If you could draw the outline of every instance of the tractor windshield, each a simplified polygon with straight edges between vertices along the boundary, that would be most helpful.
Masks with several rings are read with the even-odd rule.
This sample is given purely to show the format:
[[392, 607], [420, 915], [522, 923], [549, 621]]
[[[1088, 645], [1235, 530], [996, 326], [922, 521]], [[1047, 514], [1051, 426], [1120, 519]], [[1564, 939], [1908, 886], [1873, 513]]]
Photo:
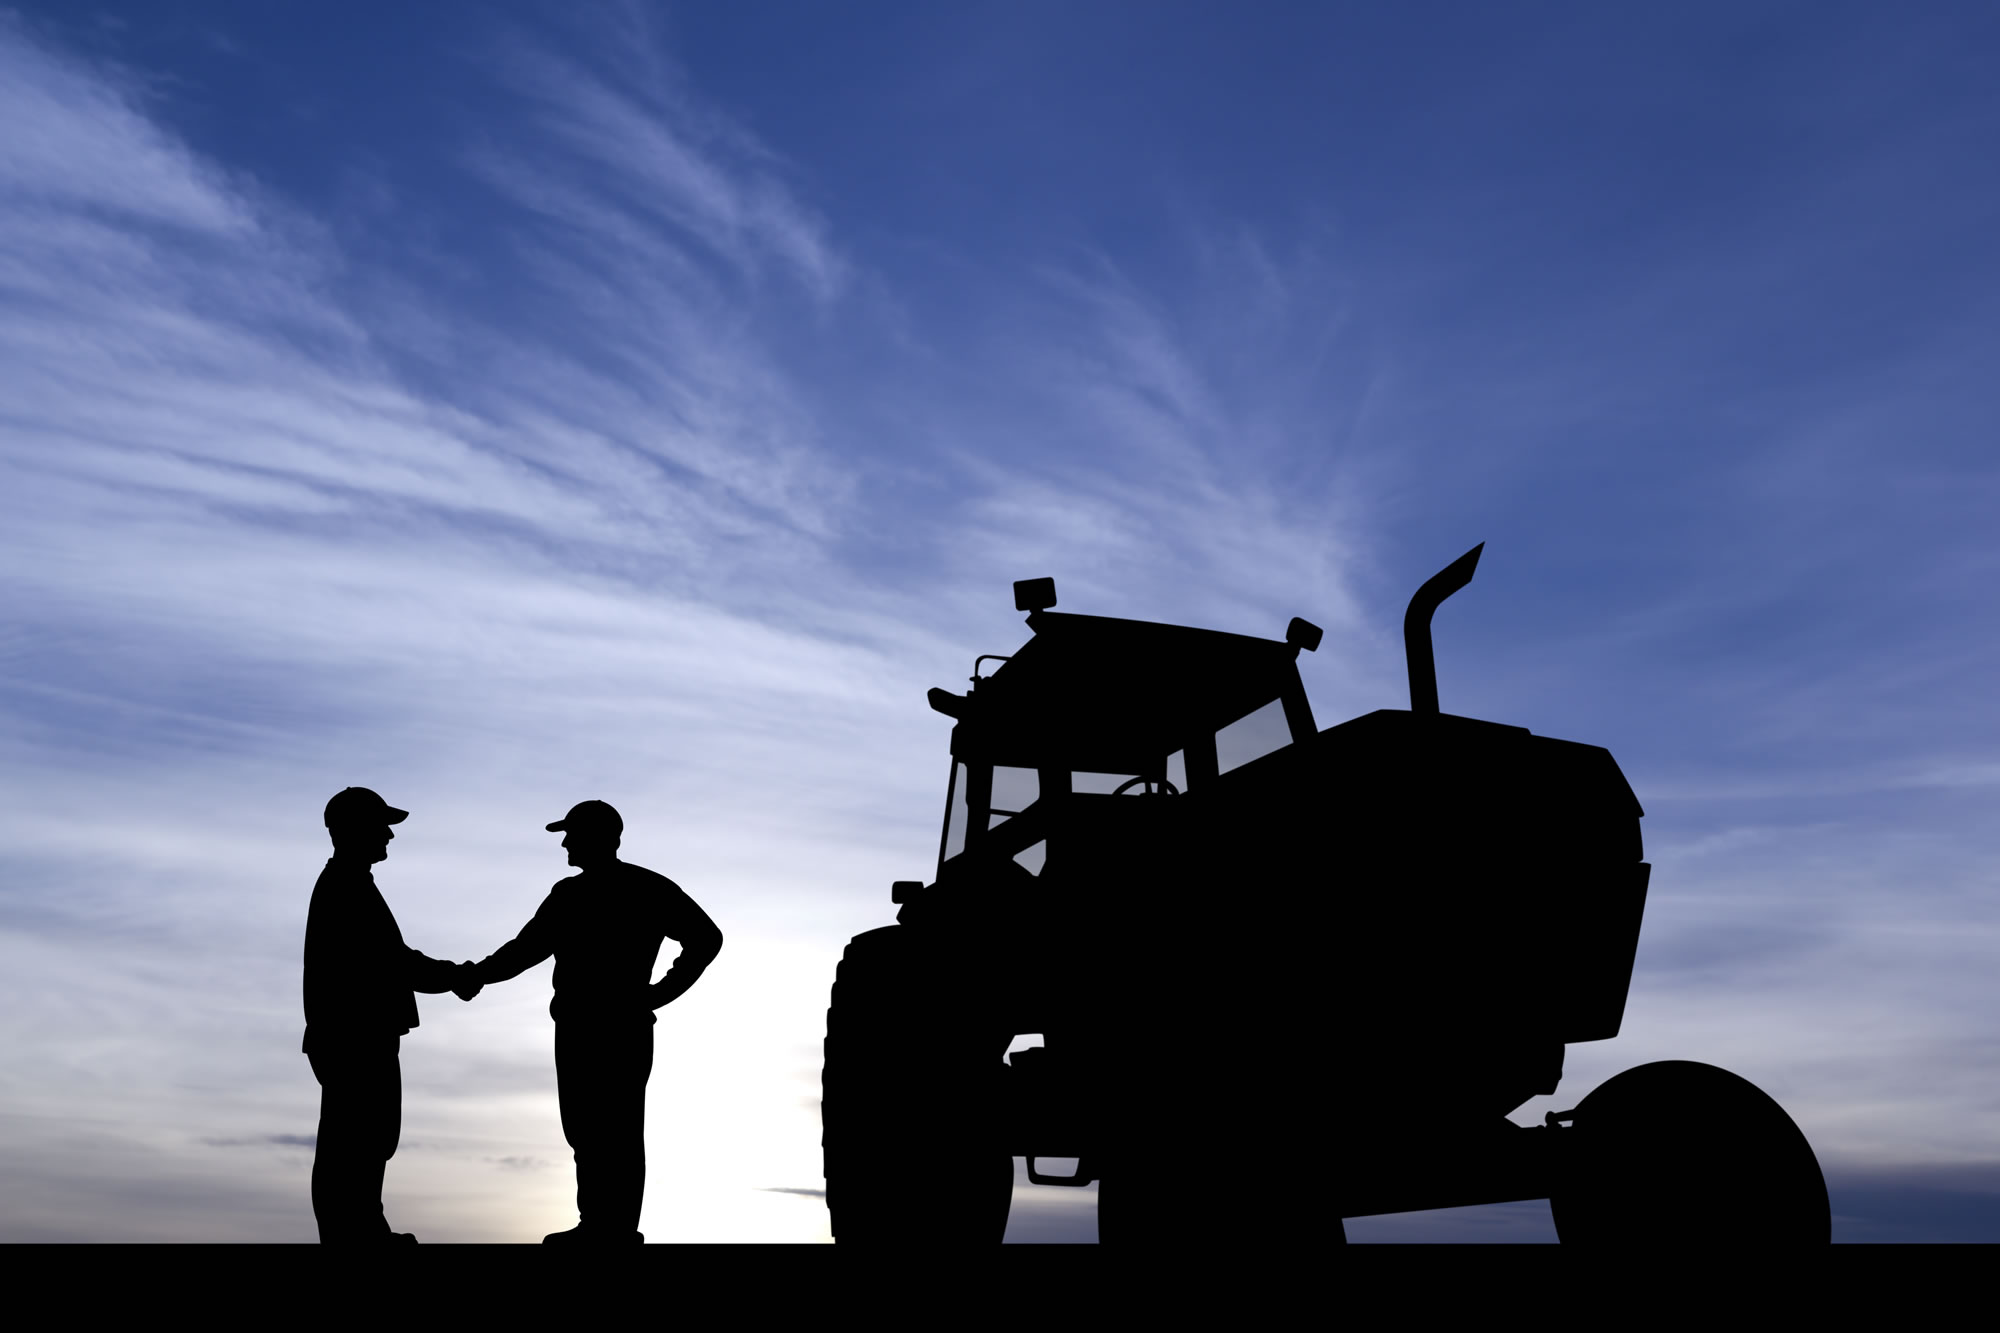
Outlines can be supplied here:
[[[1041, 798], [1041, 775], [1034, 769], [994, 765], [986, 817], [987, 831], [999, 830]], [[940, 864], [963, 853], [967, 829], [972, 817], [967, 795], [972, 786], [966, 764], [954, 761], [948, 785], [949, 799], [939, 856]], [[1097, 795], [1152, 793], [1160, 790], [1161, 769], [1149, 773], [1076, 771], [1069, 774], [1069, 791]], [[1166, 760], [1163, 772], [1167, 791], [1178, 794], [1187, 788], [1186, 757], [1178, 751]]]
[[[992, 770], [992, 784], [986, 821], [988, 830], [997, 828], [1035, 802], [1040, 794], [1038, 774], [1034, 770], [996, 765]], [[941, 850], [940, 863], [963, 852], [970, 815], [968, 805], [968, 772], [965, 763], [954, 761], [949, 787], [950, 795]]]

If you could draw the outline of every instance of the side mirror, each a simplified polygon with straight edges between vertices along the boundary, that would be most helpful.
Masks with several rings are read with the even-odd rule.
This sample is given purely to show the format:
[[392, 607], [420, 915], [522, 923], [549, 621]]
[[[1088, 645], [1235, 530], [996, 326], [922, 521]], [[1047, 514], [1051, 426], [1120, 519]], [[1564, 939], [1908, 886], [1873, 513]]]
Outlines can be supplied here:
[[924, 888], [923, 881], [897, 881], [892, 883], [891, 896], [892, 904], [901, 905], [909, 902]]

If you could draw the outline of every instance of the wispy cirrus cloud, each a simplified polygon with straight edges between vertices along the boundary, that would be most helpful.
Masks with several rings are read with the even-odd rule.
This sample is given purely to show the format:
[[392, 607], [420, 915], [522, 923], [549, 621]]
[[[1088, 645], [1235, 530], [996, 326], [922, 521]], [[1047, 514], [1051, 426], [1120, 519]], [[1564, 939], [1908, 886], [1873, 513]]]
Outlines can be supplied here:
[[314, 1148], [317, 1142], [317, 1135], [275, 1134], [249, 1138], [203, 1138], [199, 1142], [212, 1147], [266, 1147], [270, 1146]]
[[[86, 212], [162, 225], [211, 236], [240, 236], [254, 230], [254, 224], [219, 172], [153, 123], [131, 96], [70, 61], [53, 57], [29, 38], [17, 18], [6, 17], [6, 42], [0, 48], [0, 69], [5, 75], [0, 104], [14, 129], [0, 146], [0, 169], [15, 203]], [[110, 233], [98, 233], [93, 239], [111, 241]]]
[[[661, 251], [643, 238], [664, 226], [667, 233], [698, 242], [705, 256], [723, 262], [741, 278], [755, 278], [772, 262], [822, 301], [838, 297], [848, 264], [828, 238], [826, 223], [798, 201], [782, 179], [776, 157], [734, 125], [703, 110], [684, 93], [685, 77], [660, 55], [657, 40], [641, 31], [624, 50], [601, 45], [590, 67], [520, 43], [510, 43], [497, 60], [506, 77], [535, 110], [531, 129], [577, 167], [588, 167], [596, 189], [585, 192], [556, 188], [536, 169], [523, 170], [518, 152], [489, 147], [474, 158], [495, 185], [522, 205], [582, 235], [621, 240], [661, 258]], [[685, 272], [699, 257], [676, 255], [675, 266]]]

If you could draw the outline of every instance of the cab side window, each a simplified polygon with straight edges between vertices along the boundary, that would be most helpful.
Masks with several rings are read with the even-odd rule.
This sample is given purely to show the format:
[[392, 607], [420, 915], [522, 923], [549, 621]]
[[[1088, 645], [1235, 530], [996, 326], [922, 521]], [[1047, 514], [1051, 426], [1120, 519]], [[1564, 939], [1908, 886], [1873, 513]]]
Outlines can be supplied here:
[[1225, 773], [1290, 744], [1292, 739], [1282, 703], [1274, 700], [1224, 728], [1216, 736], [1218, 772]]

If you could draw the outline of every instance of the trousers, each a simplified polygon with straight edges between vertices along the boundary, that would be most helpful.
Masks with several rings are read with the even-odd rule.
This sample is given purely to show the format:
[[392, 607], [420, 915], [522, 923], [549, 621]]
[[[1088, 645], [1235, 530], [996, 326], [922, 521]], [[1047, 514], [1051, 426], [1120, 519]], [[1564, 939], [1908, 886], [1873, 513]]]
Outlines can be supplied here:
[[387, 1161], [394, 1155], [400, 1139], [401, 1091], [399, 1037], [393, 1035], [373, 1042], [328, 1043], [307, 1052], [322, 1093], [310, 1192], [322, 1243], [382, 1240], [390, 1234], [381, 1199]]
[[638, 1019], [556, 1022], [555, 1057], [562, 1128], [575, 1157], [579, 1222], [593, 1232], [617, 1234], [638, 1230], [646, 1170], [644, 1143], [645, 1095], [653, 1060], [653, 1022], [650, 1013]]

